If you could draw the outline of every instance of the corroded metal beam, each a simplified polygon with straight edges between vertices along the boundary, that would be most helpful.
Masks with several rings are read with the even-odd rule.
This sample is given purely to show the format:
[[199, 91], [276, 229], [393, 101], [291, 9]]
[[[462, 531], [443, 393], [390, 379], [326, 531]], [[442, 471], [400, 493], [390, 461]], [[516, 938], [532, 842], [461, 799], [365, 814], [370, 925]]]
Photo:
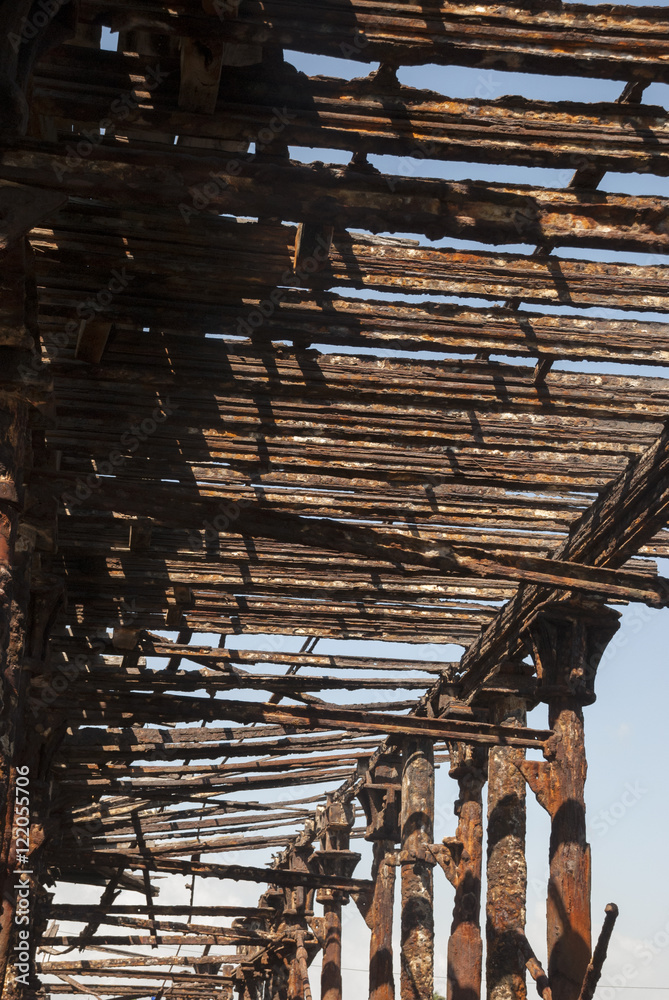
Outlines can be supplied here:
[[669, 128], [666, 112], [660, 107], [625, 108], [616, 103], [592, 105], [563, 102], [555, 104], [515, 97], [464, 101], [401, 86], [380, 76], [351, 81], [297, 76], [291, 66], [270, 74], [255, 66], [243, 73], [239, 68], [222, 73], [218, 107], [175, 109], [175, 87], [169, 80], [154, 88], [151, 82], [159, 73], [176, 77], [175, 67], [163, 60], [149, 67], [145, 55], [105, 52], [66, 46], [40, 66], [34, 88], [34, 111], [82, 123], [96, 122], [109, 115], [109, 89], [112, 83], [137, 95], [132, 107], [123, 106], [123, 126], [233, 142], [252, 142], [273, 121], [281, 140], [292, 146], [340, 148], [358, 152], [450, 160], [478, 160], [534, 166], [575, 168], [587, 161], [588, 165], [666, 175], [669, 171]]
[[131, 12], [124, 4], [111, 4], [106, 0], [86, 0], [81, 9], [93, 20], [99, 18], [116, 30], [128, 24], [146, 26], [168, 34], [190, 37], [224, 37], [228, 42], [246, 45], [271, 42], [289, 49], [362, 61], [382, 60], [394, 65], [435, 63], [517, 71], [631, 79], [637, 75], [662, 81], [669, 77], [666, 41], [669, 29], [663, 8], [593, 7], [570, 4], [548, 9], [536, 3], [521, 6], [511, 2], [493, 5], [438, 3], [427, 9], [424, 4], [341, 2], [334, 0], [316, 6], [272, 0], [242, 13], [235, 22], [195, 13], [187, 15], [137, 5]]
[[[556, 557], [596, 565], [611, 567], [619, 566], [656, 533], [666, 522], [669, 510], [669, 428], [665, 427], [662, 433], [650, 448], [629, 464], [626, 470], [610, 484], [572, 527], [567, 538], [555, 553]], [[518, 638], [549, 593], [545, 588], [526, 586], [521, 588], [515, 598], [504, 607], [495, 620], [466, 651], [461, 662], [463, 699], [469, 701], [474, 698], [481, 684], [496, 671], [503, 658], [518, 647]], [[428, 697], [433, 701], [439, 694], [434, 690]]]
[[205, 878], [229, 879], [262, 883], [292, 888], [301, 887], [311, 890], [323, 887], [352, 892], [369, 892], [373, 883], [369, 880], [338, 876], [325, 875], [309, 870], [291, 870], [280, 868], [264, 868], [242, 865], [223, 865], [169, 858], [145, 858], [139, 852], [82, 851], [67, 860], [67, 868], [101, 868], [122, 865], [126, 868], [140, 870], [147, 868], [152, 871], [192, 875]]
[[[236, 272], [237, 287], [249, 295], [259, 287], [265, 295], [285, 278], [298, 287], [376, 287], [380, 289], [475, 295], [500, 300], [522, 290], [524, 300], [553, 302], [574, 306], [614, 304], [619, 309], [658, 309], [667, 302], [666, 267], [577, 260], [547, 256], [458, 251], [445, 247], [420, 246], [417, 241], [336, 231], [325, 271], [295, 273], [292, 266], [296, 227], [246, 223], [242, 229], [236, 220], [209, 216], [205, 211], [189, 220], [189, 240], [174, 250], [181, 218], [168, 208], [154, 212], [152, 238], [146, 238], [141, 210], [126, 207], [120, 219], [103, 205], [86, 212], [73, 203], [56, 215], [50, 227], [38, 227], [31, 235], [31, 241], [39, 250], [37, 269], [46, 294], [60, 272], [67, 271], [57, 250], [67, 251], [68, 263], [83, 261], [78, 280], [85, 283], [88, 269], [98, 261], [110, 270], [127, 262], [117, 240], [120, 236], [133, 241], [134, 263], [139, 272], [152, 266], [155, 275], [173, 276], [176, 269], [190, 276], [189, 289], [204, 276], [210, 295], [218, 292], [209, 273]], [[295, 300], [288, 294], [283, 301], [291, 304]], [[156, 316], [163, 316], [156, 301]], [[107, 234], [101, 247], [100, 232]]]
[[[73, 265], [82, 263], [78, 278], [83, 288], [97, 261], [109, 271], [127, 264], [122, 238], [133, 242], [133, 273], [163, 275], [163, 292], [176, 271], [187, 276], [190, 296], [201, 281], [211, 297], [225, 290], [215, 283], [222, 273], [234, 273], [236, 288], [245, 295], [268, 296], [277, 284], [319, 288], [375, 288], [385, 291], [461, 295], [496, 300], [510, 298], [521, 292], [525, 302], [546, 302], [573, 307], [604, 306], [626, 309], [662, 311], [669, 303], [669, 267], [661, 266], [578, 260], [542, 254], [527, 255], [453, 250], [448, 247], [419, 246], [419, 241], [337, 231], [325, 269], [312, 273], [292, 269], [296, 227], [246, 223], [241, 231], [239, 222], [202, 213], [189, 221], [189, 239], [174, 250], [180, 217], [168, 208], [153, 212], [151, 240], [146, 235], [141, 210], [125, 208], [121, 219], [101, 205], [86, 213], [72, 203], [52, 220], [51, 227], [37, 227], [31, 234], [31, 242], [38, 252], [37, 266], [46, 316], [54, 309], [53, 298], [58, 294], [60, 274], [65, 289]], [[286, 308], [295, 323], [299, 312], [309, 312], [311, 297], [288, 292], [277, 307], [277, 318]], [[224, 332], [226, 311], [221, 303], [218, 314], [210, 309], [204, 320], [208, 332]], [[169, 328], [182, 321], [178, 313], [170, 324], [169, 313], [158, 301], [150, 303], [155, 319]], [[336, 296], [324, 301], [321, 293], [314, 318], [333, 309], [341, 325]], [[191, 326], [202, 322], [190, 299], [188, 318]], [[393, 303], [374, 304], [380, 318], [387, 315]], [[236, 301], [233, 317], [241, 314]], [[272, 327], [271, 317], [261, 329]], [[107, 234], [101, 248], [100, 232]], [[61, 258], [67, 250], [67, 264]]]
[[[179, 697], [173, 699], [157, 695], [150, 698], [154, 719], [163, 711], [166, 718], [182, 719], [223, 718], [247, 722], [267, 722], [304, 728], [326, 728], [405, 735], [435, 739], [448, 739], [492, 745], [501, 744], [542, 749], [551, 732], [518, 727], [505, 728], [476, 721], [455, 719], [429, 719], [417, 716], [407, 716], [337, 707], [283, 705], [242, 701]], [[138, 712], [142, 705], [142, 699], [126, 696], [117, 700], [121, 710]]]
[[345, 167], [306, 166], [260, 163], [240, 155], [232, 162], [220, 156], [191, 156], [174, 151], [167, 163], [163, 153], [101, 146], [74, 162], [66, 147], [22, 140], [13, 143], [0, 153], [0, 179], [61, 190], [72, 197], [84, 197], [94, 189], [97, 198], [119, 204], [144, 202], [147, 206], [173, 204], [187, 219], [205, 208], [211, 212], [243, 214], [264, 218], [294, 218], [346, 228], [358, 225], [374, 233], [387, 230], [420, 232], [434, 240], [449, 236], [495, 244], [507, 243], [552, 244], [663, 252], [669, 247], [669, 201], [656, 197], [637, 197], [589, 191], [560, 190], [465, 181], [457, 182], [361, 173]]

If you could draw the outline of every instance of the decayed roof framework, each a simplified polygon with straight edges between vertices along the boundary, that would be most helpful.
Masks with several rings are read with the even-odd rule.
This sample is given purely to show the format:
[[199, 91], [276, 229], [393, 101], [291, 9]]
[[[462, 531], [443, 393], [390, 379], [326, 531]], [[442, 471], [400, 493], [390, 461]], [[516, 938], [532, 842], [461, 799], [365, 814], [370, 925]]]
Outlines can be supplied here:
[[[322, 944], [320, 925], [284, 915], [311, 913], [312, 890], [365, 897], [380, 875], [347, 867], [348, 835], [368, 834], [378, 805], [370, 788], [399, 782], [396, 758], [406, 738], [433, 740], [438, 758], [455, 760], [462, 746], [546, 748], [550, 732], [498, 724], [489, 698], [512, 690], [535, 702], [546, 676], [503, 677], [528, 651], [527, 631], [548, 601], [596, 610], [634, 600], [665, 607], [669, 590], [654, 561], [668, 554], [667, 323], [624, 316], [667, 311], [669, 199], [598, 191], [604, 172], [669, 174], [667, 112], [643, 101], [651, 82], [669, 82], [669, 16], [666, 8], [573, 4], [376, 3], [365, 0], [186, 0], [172, 3], [87, 0], [42, 4], [0, 3], [4, 51], [0, 199], [2, 209], [3, 511], [12, 548], [2, 724], [9, 764], [31, 767], [35, 969], [53, 995], [228, 997], [258, 1000], [286, 954], [296, 969], [291, 1000], [304, 995], [306, 968]], [[619, 101], [593, 104], [508, 97], [462, 100], [400, 84], [400, 67], [427, 63], [556, 76], [619, 80]], [[565, 189], [383, 174], [366, 157], [375, 155], [574, 170]], [[159, 875], [167, 873], [258, 882], [259, 906], [178, 907], [159, 902]], [[298, 73], [286, 50], [380, 65], [353, 81]], [[381, 651], [389, 641], [463, 646], [462, 659], [396, 660]], [[53, 903], [44, 886], [58, 881], [100, 886], [99, 905]], [[321, 653], [318, 639], [378, 641], [377, 656]], [[311, 149], [350, 151], [348, 166], [308, 163]], [[613, 362], [623, 374], [553, 367], [563, 361]], [[0, 963], [8, 996], [16, 989], [4, 935]], [[100, 49], [102, 27], [118, 32], [118, 52]], [[253, 849], [277, 848], [271, 869], [254, 862]], [[176, 943], [202, 946], [201, 957], [173, 954]], [[359, 796], [367, 805], [367, 827], [350, 812]], [[285, 652], [284, 636], [304, 638], [300, 653]], [[5, 877], [18, 863], [4, 842]], [[225, 852], [242, 850], [245, 861], [226, 866]], [[658, 366], [658, 377], [637, 374], [638, 365]], [[113, 905], [122, 889], [139, 902]]]

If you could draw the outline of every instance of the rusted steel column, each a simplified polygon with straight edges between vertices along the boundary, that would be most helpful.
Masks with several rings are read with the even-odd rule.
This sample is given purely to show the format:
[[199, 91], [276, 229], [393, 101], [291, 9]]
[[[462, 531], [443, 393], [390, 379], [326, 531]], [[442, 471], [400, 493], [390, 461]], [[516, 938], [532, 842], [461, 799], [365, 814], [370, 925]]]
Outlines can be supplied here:
[[524, 762], [523, 772], [541, 804], [551, 815], [551, 828], [549, 858], [550, 866], [547, 902], [548, 975], [554, 1000], [577, 1000], [591, 955], [590, 880], [590, 849], [586, 839], [584, 788], [587, 768], [584, 740], [583, 705], [594, 702], [594, 679], [601, 655], [619, 625], [619, 613], [601, 605], [583, 600], [543, 605], [528, 631], [540, 684], [540, 697], [548, 702], [549, 724], [555, 735], [547, 762]]
[[[488, 789], [486, 939], [486, 983], [488, 1000], [525, 1000], [527, 995], [525, 957], [521, 944], [525, 935], [527, 871], [525, 852], [526, 822], [526, 796], [525, 779], [519, 767], [524, 761], [525, 753], [523, 749], [507, 747], [491, 747], [489, 752]], [[489, 696], [490, 720], [503, 726], [526, 725], [526, 702], [524, 698], [511, 695]]]
[[287, 1000], [288, 996], [288, 968], [285, 962], [277, 962], [272, 969], [272, 974], [267, 992], [268, 1000]]
[[323, 901], [324, 914], [323, 919], [323, 933], [324, 939], [321, 981], [321, 1000], [341, 1000], [342, 995], [341, 952], [341, 925], [342, 907], [341, 896], [334, 890], [331, 899]]
[[364, 785], [358, 790], [358, 797], [366, 814], [367, 824], [365, 839], [373, 843], [372, 879], [374, 888], [371, 897], [355, 900], [371, 932], [369, 975], [369, 1000], [395, 1000], [392, 935], [396, 872], [398, 856], [394, 849], [401, 840], [400, 822], [402, 760], [398, 751], [382, 756], [366, 773]]
[[394, 1000], [395, 996], [392, 937], [396, 867], [393, 841], [375, 841], [374, 846], [372, 877], [374, 884], [374, 890], [368, 923], [371, 928], [369, 979], [369, 1000]]
[[304, 980], [303, 978], [299, 960], [297, 954], [291, 961], [288, 979], [287, 1000], [305, 1000]]
[[449, 744], [451, 764], [450, 775], [458, 780], [459, 795], [454, 807], [458, 822], [455, 837], [444, 840], [452, 860], [449, 877], [455, 888], [453, 918], [448, 946], [447, 985], [447, 1000], [479, 1000], [481, 989], [482, 967], [482, 943], [480, 923], [480, 908], [482, 861], [482, 789], [486, 779], [486, 749], [460, 743]]
[[237, 1000], [258, 1000], [260, 980], [252, 966], [239, 969], [237, 981], [234, 988], [237, 993]]
[[[310, 860], [325, 874], [351, 877], [361, 855], [349, 850], [351, 829], [355, 818], [354, 809], [350, 802], [328, 800], [327, 804], [317, 809], [317, 831], [320, 839], [321, 851], [315, 853]], [[323, 905], [323, 916], [320, 922], [320, 938], [323, 950], [323, 957], [321, 977], [321, 1000], [341, 1000], [342, 990], [341, 962], [342, 956], [341, 934], [342, 930], [342, 905], [350, 900], [346, 893], [335, 889], [318, 889], [316, 900]]]
[[432, 740], [410, 739], [404, 743], [402, 779], [402, 811], [401, 816], [402, 850], [400, 855], [402, 904], [401, 919], [401, 1000], [432, 1000], [434, 960], [433, 874], [434, 856], [432, 851], [434, 807], [434, 758]]

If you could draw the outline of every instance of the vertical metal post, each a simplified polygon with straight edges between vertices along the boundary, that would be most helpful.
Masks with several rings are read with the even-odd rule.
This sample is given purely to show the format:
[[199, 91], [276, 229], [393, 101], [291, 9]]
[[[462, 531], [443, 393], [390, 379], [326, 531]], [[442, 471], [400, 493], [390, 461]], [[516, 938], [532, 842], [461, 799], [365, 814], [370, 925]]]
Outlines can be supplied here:
[[447, 1000], [480, 1000], [482, 969], [482, 944], [480, 922], [480, 910], [482, 859], [482, 788], [486, 778], [486, 750], [459, 743], [451, 743], [449, 747], [451, 763], [450, 775], [458, 780], [459, 797], [455, 804], [458, 825], [455, 837], [445, 842], [450, 850], [453, 862], [453, 874], [449, 876], [455, 888], [453, 918], [448, 945], [447, 988]]
[[[524, 1000], [527, 995], [525, 957], [521, 944], [525, 935], [527, 871], [525, 852], [526, 820], [526, 796], [525, 779], [519, 767], [526, 757], [523, 749], [499, 746], [490, 748], [488, 771], [486, 946], [486, 980], [488, 1000]], [[512, 695], [499, 695], [491, 699], [491, 720], [503, 726], [526, 726], [526, 699]]]
[[544, 605], [528, 629], [539, 680], [539, 696], [548, 703], [549, 725], [554, 734], [548, 762], [524, 762], [523, 772], [540, 802], [551, 816], [547, 910], [548, 975], [554, 1000], [577, 1000], [591, 955], [590, 876], [590, 849], [586, 839], [584, 788], [587, 768], [585, 752], [583, 706], [594, 702], [594, 681], [601, 654], [619, 626], [619, 613], [598, 603], [581, 599]]
[[433, 839], [434, 797], [434, 758], [432, 740], [408, 739], [404, 744], [402, 779], [402, 850], [400, 855], [402, 900], [401, 921], [401, 1000], [432, 1000], [434, 963], [433, 873], [434, 857], [430, 849]]
[[342, 1000], [342, 984], [341, 963], [342, 959], [341, 944], [341, 928], [342, 906], [341, 896], [335, 889], [331, 894], [331, 898], [323, 901], [323, 927], [324, 941], [321, 980], [321, 1000]]
[[287, 994], [288, 1000], [305, 1000], [304, 982], [300, 966], [299, 958], [296, 953], [291, 962], [288, 980], [288, 985]]
[[586, 836], [584, 789], [587, 769], [585, 749], [583, 710], [577, 699], [572, 696], [554, 696], [549, 699], [549, 727], [554, 731], [556, 738], [551, 778], [553, 799], [550, 845], [550, 870], [547, 901], [548, 974], [555, 1000], [575, 1000], [580, 991], [580, 985], [586, 973], [591, 953], [591, 866], [590, 849]]
[[277, 961], [272, 969], [272, 973], [267, 994], [270, 1000], [287, 1000], [288, 996], [288, 967], [284, 961]]
[[[317, 810], [317, 826], [321, 849], [312, 856], [312, 861], [326, 874], [350, 878], [361, 856], [350, 850], [350, 833], [354, 820], [354, 809], [351, 802], [328, 799], [327, 804]], [[321, 920], [321, 939], [323, 951], [323, 959], [321, 977], [321, 1000], [342, 1000], [342, 905], [348, 902], [348, 894], [336, 889], [319, 889], [316, 896], [317, 901], [323, 905], [323, 916]]]
[[381, 757], [367, 773], [364, 785], [358, 790], [358, 797], [365, 811], [367, 822], [366, 839], [373, 842], [372, 895], [361, 908], [367, 925], [371, 930], [369, 976], [369, 1000], [395, 1000], [395, 987], [393, 969], [393, 943], [392, 936], [397, 857], [394, 847], [400, 842], [401, 780], [402, 763], [400, 753], [392, 752]]
[[374, 892], [368, 920], [371, 932], [369, 978], [369, 1000], [394, 1000], [395, 994], [392, 939], [394, 898], [396, 876], [394, 841], [379, 840], [374, 842], [372, 878], [374, 882]]

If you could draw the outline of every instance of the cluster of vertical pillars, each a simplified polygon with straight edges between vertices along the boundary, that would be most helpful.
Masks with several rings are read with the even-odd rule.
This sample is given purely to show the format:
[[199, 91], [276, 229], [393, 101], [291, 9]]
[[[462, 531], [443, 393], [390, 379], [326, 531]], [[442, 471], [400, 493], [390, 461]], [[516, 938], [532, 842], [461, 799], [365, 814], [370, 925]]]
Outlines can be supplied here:
[[[447, 953], [447, 1000], [480, 1000], [482, 977], [481, 895], [484, 811], [483, 790], [487, 775], [487, 896], [485, 905], [486, 983], [488, 1000], [524, 1000], [526, 993], [526, 963], [532, 951], [524, 935], [527, 875], [525, 855], [526, 780], [522, 768], [526, 752], [512, 747], [494, 747], [487, 751], [461, 746], [452, 748], [452, 773], [460, 786], [455, 808], [458, 820], [457, 832], [447, 845], [455, 891], [453, 918]], [[394, 871], [401, 872], [401, 944], [399, 997], [403, 1000], [432, 1000], [434, 989], [434, 869], [441, 846], [433, 844], [434, 788], [433, 746], [429, 740], [408, 742], [404, 748], [402, 776], [402, 842], [399, 854], [390, 841], [375, 841], [374, 871], [375, 891], [370, 960], [370, 1000], [392, 1000], [395, 996], [392, 953]], [[563, 821], [559, 808], [552, 818], [551, 871], [547, 897], [549, 978], [555, 981], [554, 998], [577, 1000], [590, 955], [588, 848], [584, 837], [564, 843], [560, 825]], [[525, 704], [520, 698], [504, 697], [494, 703], [494, 720], [503, 725], [525, 725]], [[585, 758], [562, 762], [570, 767], [570, 785], [562, 805], [569, 813], [582, 797], [582, 787], [576, 787], [584, 770]], [[582, 742], [570, 748], [579, 757], [583, 751]], [[571, 855], [566, 861], [559, 856], [564, 849]], [[328, 992], [326, 1000], [340, 1000]], [[437, 878], [445, 877], [437, 867]]]
[[[504, 744], [485, 746], [450, 743], [450, 775], [458, 784], [456, 835], [434, 844], [435, 776], [433, 743], [429, 738], [405, 738], [400, 757], [392, 753], [368, 786], [381, 794], [368, 829], [374, 849], [371, 894], [358, 901], [370, 931], [369, 1000], [395, 1000], [397, 995], [393, 967], [393, 928], [396, 880], [401, 886], [401, 939], [399, 1000], [434, 1000], [434, 880], [449, 879], [455, 890], [452, 924], [447, 944], [447, 1000], [480, 1000], [483, 978], [482, 908], [485, 915], [486, 1000], [526, 1000], [528, 970], [544, 1000], [581, 1000], [593, 994], [584, 987], [591, 957], [590, 890], [590, 851], [586, 841], [584, 788], [586, 775], [583, 706], [594, 701], [594, 678], [603, 650], [618, 627], [618, 614], [606, 608], [567, 600], [551, 604], [531, 623], [526, 636], [534, 658], [537, 680], [531, 681], [531, 668], [518, 661], [501, 664], [497, 687], [488, 686], [478, 699], [498, 728], [527, 726], [527, 700], [547, 702], [551, 738], [543, 760], [527, 760], [525, 750]], [[529, 790], [551, 817], [546, 914], [548, 963], [543, 971], [526, 936], [526, 798]], [[320, 934], [323, 951], [321, 1000], [342, 1000], [342, 893], [328, 890], [318, 893], [324, 908]], [[301, 977], [293, 959], [293, 982], [270, 993], [272, 1000], [310, 1000], [304, 948]], [[484, 825], [487, 829], [486, 900], [482, 907]], [[348, 837], [330, 854], [347, 856]], [[397, 791], [402, 802], [398, 825]]]
[[[544, 998], [549, 985], [553, 1000], [578, 1000], [591, 955], [589, 846], [586, 841], [584, 791], [586, 764], [583, 728], [583, 705], [594, 699], [592, 688], [596, 666], [605, 642], [592, 652], [593, 621], [569, 620], [568, 609], [559, 611], [556, 621], [534, 635], [537, 667], [543, 675], [542, 700], [547, 701], [553, 748], [547, 760], [527, 761], [524, 750], [502, 745], [486, 748], [455, 744], [451, 746], [451, 775], [458, 783], [456, 835], [433, 845], [434, 791], [433, 747], [429, 740], [407, 740], [402, 747], [401, 851], [390, 841], [375, 841], [374, 872], [375, 888], [371, 913], [370, 1000], [392, 1000], [395, 996], [392, 955], [393, 891], [396, 871], [401, 878], [401, 944], [399, 997], [403, 1000], [432, 1000], [434, 991], [434, 941], [433, 878], [448, 877], [455, 889], [453, 919], [447, 949], [447, 1000], [480, 1000], [483, 976], [481, 910], [484, 810], [483, 791], [487, 781], [487, 897], [485, 902], [486, 988], [488, 1000], [525, 1000], [528, 968]], [[549, 876], [547, 891], [547, 971], [542, 970], [526, 937], [526, 793], [527, 786], [550, 815]], [[520, 671], [487, 697], [490, 721], [502, 726], [526, 726], [526, 699], [517, 693], [527, 679], [527, 666], [509, 663], [509, 672]], [[593, 627], [609, 639], [617, 624], [604, 608]]]

